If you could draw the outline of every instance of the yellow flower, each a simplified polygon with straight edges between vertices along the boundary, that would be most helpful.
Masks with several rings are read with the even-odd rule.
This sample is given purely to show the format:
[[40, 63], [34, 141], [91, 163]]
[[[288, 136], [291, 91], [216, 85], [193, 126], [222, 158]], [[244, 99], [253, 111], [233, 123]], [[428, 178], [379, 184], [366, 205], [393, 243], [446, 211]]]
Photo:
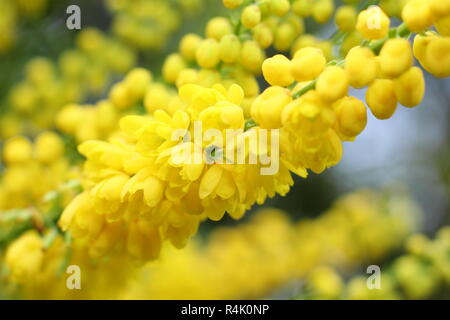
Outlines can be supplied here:
[[360, 12], [357, 20], [356, 29], [362, 34], [364, 38], [372, 40], [381, 39], [387, 36], [389, 30], [390, 22], [389, 17], [382, 11], [380, 7], [376, 6], [372, 6], [367, 9]]
[[177, 79], [180, 72], [186, 68], [186, 64], [183, 58], [180, 54], [170, 54], [166, 59], [163, 65], [162, 72], [164, 79], [169, 83], [175, 83]]
[[354, 7], [353, 7], [349, 5], [343, 5], [345, 6], [340, 6], [337, 10], [335, 14], [335, 23], [339, 29], [340, 30], [345, 32], [349, 32], [355, 29], [357, 17], [357, 12]]
[[252, 29], [253, 37], [254, 40], [258, 43], [260, 47], [264, 49], [269, 47], [273, 42], [274, 36], [272, 31], [266, 23], [260, 23]]
[[279, 128], [282, 126], [281, 121], [281, 114], [284, 108], [292, 99], [288, 90], [284, 88], [276, 86], [268, 87], [261, 95], [259, 95], [253, 103], [251, 109], [251, 114], [253, 119], [258, 123], [261, 128]]
[[246, 69], [257, 75], [261, 73], [261, 67], [263, 62], [265, 58], [265, 53], [258, 45], [255, 41], [250, 40], [244, 42], [242, 46], [240, 60], [242, 66]]
[[220, 50], [219, 43], [214, 39], [206, 39], [201, 41], [197, 48], [196, 53], [196, 59], [198, 64], [203, 68], [208, 68], [206, 69], [214, 68], [219, 62], [220, 54]]
[[40, 134], [37, 138], [35, 142], [35, 155], [38, 161], [45, 163], [49, 163], [59, 158], [63, 155], [64, 151], [64, 146], [63, 142], [60, 137], [56, 134], [51, 132], [45, 132]]
[[270, 85], [277, 86], [285, 87], [290, 85], [294, 80], [293, 76], [291, 74], [291, 61], [283, 55], [279, 54], [265, 60], [262, 66], [262, 70], [264, 78]]
[[396, 97], [394, 81], [387, 79], [377, 79], [369, 86], [366, 95], [366, 101], [374, 116], [380, 119], [387, 119], [391, 117], [395, 111], [397, 106], [397, 97]]
[[345, 97], [335, 102], [334, 107], [336, 111], [337, 122], [338, 126], [339, 132], [342, 133], [344, 138], [351, 138], [355, 137], [363, 131], [367, 123], [367, 115], [366, 108], [363, 102], [357, 98], [351, 97]]
[[33, 278], [39, 275], [44, 261], [44, 254], [43, 241], [36, 231], [32, 230], [25, 233], [10, 245], [6, 251], [5, 262], [9, 270], [11, 279], [13, 282], [26, 284], [28, 281], [32, 281]]
[[128, 73], [125, 77], [124, 82], [132, 99], [137, 100], [142, 99], [149, 85], [152, 80], [152, 75], [147, 69], [141, 68], [135, 68]]
[[346, 95], [348, 90], [349, 82], [348, 76], [345, 70], [337, 66], [329, 66], [321, 73], [317, 80], [316, 87], [317, 92], [320, 96], [320, 97], [326, 101], [333, 102]]
[[229, 19], [222, 17], [214, 17], [207, 23], [205, 33], [208, 38], [211, 38], [217, 40], [215, 41], [220, 41], [222, 37], [228, 34], [232, 34], [232, 27], [230, 23]]
[[12, 138], [7, 141], [6, 142], [3, 148], [3, 159], [5, 163], [9, 165], [16, 164], [24, 163], [30, 161], [32, 156], [32, 146], [30, 141], [24, 137], [19, 136], [19, 137]]
[[326, 62], [323, 52], [319, 49], [310, 47], [306, 47], [301, 49], [296, 52], [292, 61], [292, 74], [295, 80], [299, 82], [311, 80], [315, 79], [324, 70]]
[[426, 49], [425, 64], [433, 75], [440, 78], [444, 78], [450, 76], [450, 37], [433, 37], [430, 42]]
[[429, 2], [420, 0], [409, 0], [403, 8], [402, 13], [402, 19], [406, 24], [409, 30], [413, 32], [419, 32], [424, 30], [429, 27], [433, 24], [434, 18]]
[[413, 107], [418, 105], [422, 100], [424, 96], [425, 92], [425, 81], [421, 69], [417, 67], [412, 67], [395, 80], [394, 79], [396, 97], [401, 105], [408, 107]]
[[334, 10], [334, 1], [332, 0], [317, 0], [314, 5], [312, 12], [313, 18], [319, 23], [323, 23], [327, 22], [330, 18]]
[[382, 48], [379, 56], [380, 70], [382, 75], [390, 78], [394, 78], [399, 76], [406, 71], [412, 66], [413, 60], [413, 56], [410, 44], [408, 40], [399, 38], [397, 39], [391, 39], [386, 42]]
[[198, 47], [202, 40], [202, 38], [196, 34], [192, 33], [189, 33], [182, 38], [180, 42], [179, 49], [180, 53], [184, 56], [183, 57], [189, 60], [195, 60], [196, 56], [196, 51]]
[[345, 70], [348, 75], [350, 85], [355, 88], [361, 88], [366, 86], [370, 84], [377, 76], [379, 72], [379, 67], [377, 62], [373, 53], [370, 49], [362, 47], [356, 46], [351, 49], [348, 53], [345, 60]]
[[256, 25], [260, 23], [261, 19], [261, 13], [260, 8], [256, 5], [248, 5], [243, 11], [241, 15], [241, 21], [244, 26], [249, 29], [253, 29]]
[[269, 0], [270, 2], [270, 12], [277, 16], [282, 17], [286, 15], [289, 12], [290, 8], [290, 4], [288, 0]]
[[239, 59], [240, 55], [241, 45], [239, 38], [235, 35], [234, 34], [230, 34], [222, 37], [220, 41], [220, 58], [223, 62], [227, 63], [231, 63], [235, 62]]

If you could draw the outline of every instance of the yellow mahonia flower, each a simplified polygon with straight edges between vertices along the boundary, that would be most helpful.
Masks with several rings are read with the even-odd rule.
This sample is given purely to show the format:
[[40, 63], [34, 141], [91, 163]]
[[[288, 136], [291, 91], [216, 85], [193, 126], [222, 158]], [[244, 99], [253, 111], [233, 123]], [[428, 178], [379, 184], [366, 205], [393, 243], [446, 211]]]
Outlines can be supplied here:
[[316, 89], [321, 98], [327, 101], [335, 101], [340, 98], [346, 95], [348, 90], [349, 85], [349, 81], [348, 76], [344, 69], [337, 66], [328, 66], [319, 76], [317, 80]]
[[300, 49], [296, 52], [292, 60], [292, 74], [295, 80], [299, 82], [311, 80], [315, 79], [325, 68], [326, 60], [321, 50], [316, 48], [308, 47]]
[[424, 96], [425, 92], [425, 81], [421, 69], [417, 67], [412, 67], [395, 80], [395, 91], [398, 102], [404, 106], [409, 107], [413, 107], [418, 105], [422, 100]]
[[335, 23], [339, 29], [340, 30], [345, 32], [349, 32], [355, 29], [357, 18], [357, 12], [354, 7], [347, 5], [343, 5], [345, 6], [341, 6], [336, 10], [335, 17]]
[[233, 34], [229, 34], [222, 37], [220, 41], [220, 58], [223, 62], [228, 63], [232, 63], [236, 62], [239, 58], [240, 56], [241, 44], [237, 36]]
[[356, 27], [358, 31], [362, 34], [364, 38], [372, 40], [380, 39], [384, 38], [387, 34], [390, 26], [390, 21], [386, 14], [382, 11], [380, 7], [376, 6], [372, 6], [367, 9], [360, 12], [358, 16]]
[[241, 17], [241, 21], [244, 26], [249, 29], [253, 28], [260, 23], [261, 19], [261, 13], [260, 8], [256, 5], [248, 5], [242, 12]]
[[397, 106], [397, 97], [395, 91], [395, 86], [394, 81], [387, 79], [377, 79], [369, 86], [366, 95], [366, 101], [374, 116], [380, 119], [387, 119], [391, 117], [395, 111]]
[[232, 34], [232, 27], [230, 23], [229, 19], [222, 17], [216, 17], [209, 20], [209, 21], [206, 26], [205, 35], [209, 38], [215, 39], [216, 41], [220, 41], [222, 37], [228, 34]]
[[369, 85], [377, 76], [379, 72], [379, 66], [372, 51], [367, 48], [357, 46], [354, 47], [347, 53], [345, 63], [345, 70], [349, 78], [349, 82], [352, 87], [357, 88], [361, 88]]
[[186, 64], [183, 58], [180, 54], [170, 54], [166, 59], [163, 66], [162, 71], [163, 76], [165, 80], [169, 83], [175, 83], [177, 79], [180, 72], [186, 68]]
[[406, 71], [412, 66], [413, 60], [413, 55], [409, 41], [405, 39], [389, 39], [382, 48], [379, 56], [380, 70], [382, 75], [387, 77], [394, 78], [399, 76]]
[[191, 33], [184, 35], [180, 42], [179, 49], [180, 53], [182, 54], [185, 59], [191, 60], [195, 60], [196, 56], [196, 51], [202, 39], [199, 35], [192, 33]]
[[334, 106], [336, 113], [337, 123], [339, 132], [344, 136], [342, 137], [352, 138], [356, 136], [361, 133], [364, 129], [367, 123], [367, 113], [366, 108], [363, 102], [357, 98], [351, 97], [344, 97], [336, 102]]
[[405, 22], [408, 27], [408, 29], [414, 32], [419, 32], [424, 30], [432, 25], [434, 21], [434, 16], [430, 5], [428, 1], [416, 0], [409, 0], [403, 8], [401, 16], [403, 21]]
[[270, 85], [277, 86], [285, 87], [290, 85], [294, 80], [294, 79], [291, 73], [292, 68], [290, 60], [283, 55], [279, 54], [265, 60], [262, 66], [262, 70], [264, 78]]
[[34, 148], [35, 155], [38, 161], [45, 163], [49, 163], [59, 158], [63, 155], [64, 151], [64, 145], [62, 140], [57, 134], [50, 132], [44, 132], [39, 135], [36, 139], [35, 143]]
[[5, 163], [9, 165], [14, 164], [18, 164], [27, 162], [31, 160], [32, 154], [32, 145], [30, 141], [24, 137], [19, 136], [11, 139], [6, 142], [3, 148], [3, 159]]
[[291, 101], [291, 97], [289, 91], [281, 87], [273, 86], [268, 88], [260, 95], [256, 98], [252, 105], [251, 110], [251, 114], [253, 119], [263, 128], [277, 128], [281, 127], [281, 114], [285, 106]]
[[220, 47], [218, 42], [214, 39], [206, 39], [201, 41], [196, 50], [196, 60], [199, 65], [203, 68], [213, 68], [219, 63], [220, 55]]

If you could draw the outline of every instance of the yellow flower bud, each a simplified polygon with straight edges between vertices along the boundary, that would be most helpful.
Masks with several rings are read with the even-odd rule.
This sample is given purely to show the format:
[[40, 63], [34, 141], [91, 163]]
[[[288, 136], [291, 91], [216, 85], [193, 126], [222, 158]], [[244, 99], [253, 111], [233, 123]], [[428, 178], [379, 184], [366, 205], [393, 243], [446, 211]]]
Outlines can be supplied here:
[[450, 37], [433, 37], [426, 49], [426, 64], [430, 72], [435, 76], [439, 78], [444, 78], [450, 76]]
[[290, 9], [290, 4], [289, 0], [270, 0], [270, 12], [275, 15], [281, 17], [282, 17], [288, 13]]
[[443, 17], [436, 20], [434, 25], [435, 25], [437, 31], [443, 36], [450, 36], [450, 14], [448, 15]]
[[348, 76], [346, 72], [341, 68], [337, 66], [329, 66], [321, 73], [317, 80], [316, 86], [316, 90], [320, 97], [325, 101], [331, 102], [337, 100], [341, 98], [347, 94], [349, 85]]
[[275, 38], [274, 45], [275, 49], [279, 51], [287, 51], [291, 46], [294, 41], [297, 34], [298, 34], [295, 29], [295, 28], [292, 24], [288, 23], [281, 23], [276, 30], [275, 34]]
[[179, 74], [182, 70], [186, 68], [186, 64], [183, 58], [180, 54], [175, 53], [170, 55], [166, 58], [166, 59], [163, 65], [162, 72], [163, 78], [169, 83], [175, 83], [177, 79]]
[[429, 45], [433, 39], [437, 37], [435, 34], [428, 33], [425, 35], [417, 34], [414, 39], [413, 46], [413, 51], [414, 55], [419, 61], [424, 68], [429, 72], [430, 72], [426, 59], [426, 50]]
[[420, 32], [429, 27], [433, 24], [434, 18], [429, 4], [427, 1], [419, 0], [411, 0], [407, 2], [402, 11], [402, 19], [406, 24], [409, 30], [413, 32]]
[[144, 106], [149, 113], [153, 113], [155, 110], [160, 109], [167, 110], [171, 95], [169, 91], [165, 86], [161, 84], [155, 83], [149, 88], [146, 94], [144, 101]]
[[284, 88], [276, 86], [273, 86], [268, 88], [261, 94], [256, 98], [251, 107], [251, 116], [261, 128], [271, 129], [274, 128], [279, 128], [282, 126], [281, 119], [281, 114], [284, 108], [292, 99], [288, 90]]
[[222, 17], [215, 17], [208, 21], [206, 28], [205, 33], [208, 38], [211, 38], [220, 41], [223, 36], [229, 34], [233, 32], [231, 24], [229, 20], [229, 19]]
[[291, 73], [291, 61], [283, 55], [279, 54], [265, 60], [262, 66], [262, 70], [264, 78], [270, 85], [274, 86], [278, 86], [285, 87], [290, 85], [294, 80], [294, 79]]
[[387, 119], [391, 117], [394, 113], [396, 109], [397, 105], [397, 100], [395, 92], [394, 81], [387, 79], [377, 79], [369, 86], [366, 95], [366, 101], [374, 116], [379, 119]]
[[196, 58], [198, 65], [204, 68], [210, 69], [215, 67], [219, 62], [220, 54], [220, 50], [219, 43], [214, 39], [204, 39], [200, 44], [197, 49], [196, 54]]
[[372, 82], [377, 76], [379, 71], [379, 67], [377, 62], [373, 53], [370, 49], [363, 47], [356, 46], [350, 50], [346, 57], [345, 64], [345, 69], [348, 75], [350, 85], [355, 88], [361, 88], [366, 86]]
[[292, 11], [297, 15], [301, 17], [305, 18], [311, 15], [314, 7], [314, 0], [294, 0], [293, 4], [292, 5]]
[[196, 51], [198, 47], [202, 40], [202, 38], [196, 34], [191, 33], [186, 35], [181, 39], [179, 49], [180, 52], [186, 60], [194, 60], [196, 56]]
[[387, 36], [389, 29], [390, 24], [390, 20], [388, 16], [377, 6], [372, 6], [367, 9], [362, 11], [358, 16], [356, 28], [362, 34], [364, 38], [372, 40], [381, 39]]
[[63, 155], [64, 151], [64, 144], [61, 138], [57, 134], [50, 132], [45, 132], [40, 134], [37, 138], [35, 142], [35, 155], [38, 160], [44, 163], [50, 163], [59, 159]]
[[334, 1], [332, 0], [317, 0], [314, 5], [312, 14], [315, 21], [319, 23], [323, 23], [327, 22], [330, 18], [334, 10]]
[[337, 10], [335, 16], [335, 23], [339, 29], [340, 30], [344, 32], [349, 32], [355, 29], [357, 17], [357, 13], [356, 9], [352, 6], [348, 5], [343, 5], [345, 6], [340, 6]]
[[242, 66], [248, 70], [255, 74], [260, 74], [262, 64], [265, 58], [265, 53], [258, 45], [255, 41], [249, 40], [250, 41], [245, 41], [242, 47], [240, 59]]
[[32, 154], [32, 146], [30, 141], [24, 137], [19, 136], [19, 137], [12, 138], [7, 141], [6, 142], [3, 148], [3, 158], [5, 163], [9, 165], [23, 163], [31, 160]]
[[228, 34], [230, 35], [225, 35], [221, 40], [219, 45], [220, 47], [220, 58], [223, 62], [228, 63], [233, 63], [237, 61], [240, 55], [241, 45], [239, 38], [236, 35], [232, 34]]
[[338, 128], [340, 133], [341, 133], [346, 137], [350, 138], [354, 137], [358, 135], [363, 131], [366, 126], [367, 122], [367, 112], [364, 103], [360, 100], [354, 97], [349, 96], [341, 99], [336, 102], [334, 106], [336, 112]]
[[382, 48], [379, 55], [380, 69], [382, 75], [393, 78], [397, 77], [407, 70], [412, 66], [413, 60], [413, 56], [410, 44], [408, 40], [404, 39], [397, 38], [388, 40]]
[[128, 89], [124, 82], [119, 82], [121, 83], [116, 83], [111, 89], [109, 94], [109, 98], [112, 103], [116, 108], [121, 109], [126, 109], [132, 106], [135, 102]]
[[243, 2], [243, 0], [222, 0], [223, 4], [226, 8], [233, 9], [234, 9], [240, 6]]
[[261, 19], [261, 13], [260, 8], [256, 5], [248, 5], [243, 11], [241, 15], [241, 21], [244, 26], [249, 29], [253, 29], [256, 25], [260, 23]]
[[408, 107], [413, 107], [418, 105], [422, 100], [424, 96], [425, 90], [425, 83], [423, 74], [420, 68], [416, 67], [412, 67], [395, 80], [394, 79], [396, 97], [401, 105]]
[[37, 276], [41, 270], [42, 265], [44, 261], [44, 253], [43, 242], [36, 230], [29, 230], [13, 242], [11, 243], [6, 252], [5, 259], [5, 263], [11, 273], [10, 277], [13, 282], [26, 284], [27, 282], [32, 280], [32, 278]]
[[198, 79], [198, 72], [196, 69], [192, 69], [188, 68], [186, 69], [185, 69], [180, 72], [176, 81], [176, 85], [178, 88], [185, 84], [194, 83], [196, 83]]
[[316, 78], [324, 69], [326, 64], [326, 60], [324, 56], [322, 51], [317, 48], [307, 47], [303, 48], [296, 52], [292, 61], [292, 74], [295, 80], [299, 82], [312, 80]]
[[272, 30], [265, 23], [261, 23], [252, 29], [253, 35], [253, 39], [258, 43], [260, 47], [264, 49], [269, 47], [272, 45], [274, 36]]
[[433, 14], [437, 17], [441, 17], [446, 16], [450, 14], [450, 1], [446, 0], [429, 0], [428, 2], [431, 8]]
[[124, 80], [125, 85], [128, 91], [132, 98], [132, 99], [136, 100], [141, 99], [144, 95], [149, 85], [152, 80], [152, 75], [147, 69], [141, 68], [135, 68], [127, 74]]

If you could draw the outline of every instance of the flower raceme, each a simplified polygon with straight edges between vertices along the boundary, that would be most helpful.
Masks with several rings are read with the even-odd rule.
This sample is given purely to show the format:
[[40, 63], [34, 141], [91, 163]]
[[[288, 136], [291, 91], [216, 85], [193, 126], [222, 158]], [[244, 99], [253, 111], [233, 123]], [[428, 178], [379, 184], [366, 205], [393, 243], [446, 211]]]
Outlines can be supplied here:
[[[189, 150], [194, 159], [199, 158], [199, 162], [178, 162], [173, 156], [178, 154], [181, 140], [175, 142], [172, 136], [179, 136], [180, 131], [194, 135], [193, 119], [202, 121], [204, 132], [210, 127], [217, 130], [242, 129], [242, 135], [259, 130], [255, 127], [244, 133], [245, 122], [241, 105], [243, 93], [239, 86], [232, 86], [228, 91], [219, 85], [209, 89], [194, 85], [186, 85], [180, 89], [180, 96], [186, 103], [186, 111], [179, 110], [171, 116], [161, 110], [156, 111], [151, 119], [144, 116], [129, 116], [121, 120], [121, 135], [111, 138], [109, 142], [89, 141], [80, 145], [79, 150], [86, 158], [84, 191], [68, 206], [61, 217], [60, 224], [64, 230], [70, 230], [74, 237], [86, 239], [91, 255], [100, 256], [113, 251], [125, 250], [133, 259], [145, 260], [157, 257], [162, 241], [168, 240], [178, 247], [183, 246], [189, 236], [196, 232], [199, 222], [206, 218], [219, 221], [227, 211], [233, 218], [239, 218], [256, 202], [261, 203], [268, 197], [272, 197], [276, 194], [286, 194], [293, 182], [286, 166], [281, 161], [277, 172], [271, 175], [261, 175], [262, 163], [206, 163], [203, 153], [210, 145], [208, 140], [202, 143], [182, 142], [184, 150]], [[216, 141], [216, 152], [227, 149], [227, 141]], [[251, 140], [243, 138], [244, 144], [252, 145]], [[250, 152], [246, 152], [244, 156], [250, 158]]]
[[[366, 103], [376, 118], [386, 119], [393, 115], [399, 102], [406, 107], [413, 107], [419, 104], [425, 94], [422, 70], [413, 66], [413, 55], [435, 75], [445, 76], [446, 71], [437, 71], [434, 57], [444, 57], [448, 50], [445, 37], [434, 33], [417, 36], [412, 51], [404, 25], [389, 30], [389, 20], [380, 8], [371, 8], [359, 14], [354, 26], [367, 40], [348, 49], [345, 60], [331, 62], [327, 50], [320, 49], [304, 38], [286, 47], [292, 49], [292, 58], [279, 54], [264, 60], [263, 44], [266, 39], [260, 32], [271, 14], [285, 17], [287, 1], [270, 1], [270, 7], [259, 6], [261, 17], [255, 7], [246, 7], [241, 16], [241, 23], [253, 33], [254, 39], [242, 41], [225, 18], [213, 18], [207, 25], [205, 39], [192, 34], [185, 36], [180, 45], [180, 53], [169, 56], [163, 67], [163, 78], [178, 87], [178, 94], [169, 91], [165, 85], [154, 83], [150, 76], [141, 70], [132, 73], [110, 93], [110, 101], [119, 110], [127, 110], [137, 102], [142, 101], [149, 114], [144, 116], [126, 116], [121, 119], [119, 132], [112, 134], [107, 141], [85, 141], [78, 149], [87, 159], [84, 170], [84, 190], [65, 210], [60, 220], [61, 227], [86, 244], [91, 255], [97, 257], [116, 252], [122, 252], [137, 260], [156, 259], [163, 242], [168, 241], [177, 247], [183, 247], [203, 219], [220, 220], [226, 212], [237, 220], [253, 205], [277, 194], [286, 195], [293, 183], [291, 172], [305, 178], [309, 170], [319, 173], [339, 162], [342, 156], [342, 142], [354, 140], [366, 127], [367, 111], [363, 101], [349, 95], [350, 88], [367, 88]], [[270, 86], [260, 93], [255, 78], [261, 71]], [[227, 7], [240, 7], [241, 2], [227, 1]], [[222, 63], [231, 64], [228, 69], [217, 71]], [[381, 15], [379, 26], [372, 15]], [[285, 35], [283, 29], [280, 24], [276, 32]], [[186, 66], [196, 63], [200, 70]], [[353, 15], [349, 9], [341, 15]]]

